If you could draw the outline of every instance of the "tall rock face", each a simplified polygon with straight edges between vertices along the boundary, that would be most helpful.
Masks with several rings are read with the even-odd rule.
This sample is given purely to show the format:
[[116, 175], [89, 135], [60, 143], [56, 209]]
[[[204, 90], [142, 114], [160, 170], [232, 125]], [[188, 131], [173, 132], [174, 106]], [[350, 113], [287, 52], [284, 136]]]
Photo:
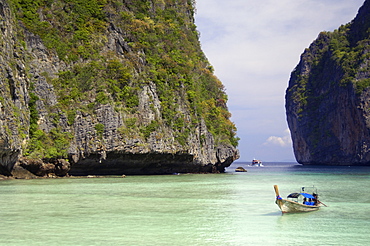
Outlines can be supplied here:
[[301, 60], [292, 73], [286, 93], [286, 107], [287, 119], [293, 142], [294, 153], [298, 162], [304, 164], [351, 165], [370, 165], [370, 38], [369, 34], [370, 22], [370, 1], [365, 1], [354, 20], [346, 25], [342, 26], [333, 32], [322, 32], [319, 36], [301, 56]]
[[24, 169], [39, 176], [54, 174], [62, 176], [68, 173], [74, 175], [103, 174], [162, 174], [178, 172], [221, 172], [239, 157], [235, 125], [229, 120], [230, 114], [226, 106], [227, 98], [222, 84], [213, 74], [213, 70], [200, 48], [198, 33], [194, 24], [194, 0], [150, 0], [142, 1], [122, 0], [101, 1], [97, 0], [57, 1], [0, 0], [0, 174], [13, 175], [15, 168]]

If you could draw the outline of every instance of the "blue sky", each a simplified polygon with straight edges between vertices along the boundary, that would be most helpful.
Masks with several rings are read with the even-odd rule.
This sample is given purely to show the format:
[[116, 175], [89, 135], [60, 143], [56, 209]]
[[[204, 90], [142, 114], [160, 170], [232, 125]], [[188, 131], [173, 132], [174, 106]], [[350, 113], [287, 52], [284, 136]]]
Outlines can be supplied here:
[[202, 48], [215, 70], [216, 75], [226, 87], [226, 92], [229, 98], [228, 105], [232, 118], [238, 129], [238, 135], [241, 139], [239, 143], [239, 148], [241, 155], [240, 161], [250, 161], [255, 158], [265, 161], [282, 161], [295, 160], [285, 114], [285, 93], [291, 72], [298, 63], [302, 52], [308, 47], [321, 31], [331, 31], [351, 21], [365, 0], [235, 0], [197, 0], [196, 7], [196, 24], [200, 33]]

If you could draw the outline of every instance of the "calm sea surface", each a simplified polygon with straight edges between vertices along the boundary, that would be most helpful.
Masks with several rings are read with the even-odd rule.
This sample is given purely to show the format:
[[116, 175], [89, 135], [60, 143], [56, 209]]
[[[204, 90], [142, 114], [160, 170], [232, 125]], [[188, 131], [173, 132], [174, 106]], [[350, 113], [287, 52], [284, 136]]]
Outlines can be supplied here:
[[[307, 167], [286, 163], [265, 163], [265, 167], [248, 167], [246, 163], [235, 163], [223, 174], [191, 174], [156, 176], [129, 176], [125, 178], [118, 177], [20, 180], [8, 180], [0, 181], [0, 245], [198, 245], [361, 245], [370, 245], [370, 167]], [[274, 183], [279, 185], [281, 196], [286, 197], [289, 193], [299, 191], [301, 186], [316, 186], [319, 192], [320, 200], [329, 206], [314, 212], [299, 214], [288, 214], [282, 215], [275, 203]], [[234, 170], [238, 165], [247, 168], [248, 173], [235, 173]]]

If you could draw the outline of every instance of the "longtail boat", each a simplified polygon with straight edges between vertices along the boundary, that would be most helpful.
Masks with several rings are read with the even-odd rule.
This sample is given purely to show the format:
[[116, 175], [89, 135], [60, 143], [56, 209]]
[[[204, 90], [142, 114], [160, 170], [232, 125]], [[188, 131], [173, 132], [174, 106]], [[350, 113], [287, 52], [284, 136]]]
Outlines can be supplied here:
[[318, 200], [318, 195], [316, 187], [302, 187], [301, 192], [297, 193], [292, 193], [288, 195], [286, 199], [281, 198], [279, 193], [278, 186], [274, 185], [275, 192], [276, 198], [275, 202], [283, 213], [288, 213], [307, 212], [319, 210], [322, 205], [326, 206], [325, 204]]

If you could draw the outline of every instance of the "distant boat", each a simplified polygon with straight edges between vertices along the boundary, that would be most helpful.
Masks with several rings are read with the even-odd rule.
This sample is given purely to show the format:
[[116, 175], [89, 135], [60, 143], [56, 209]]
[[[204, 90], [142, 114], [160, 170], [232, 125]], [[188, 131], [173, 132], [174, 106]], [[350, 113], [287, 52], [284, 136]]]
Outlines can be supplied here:
[[[276, 200], [275, 202], [283, 213], [288, 213], [307, 212], [319, 210], [321, 204], [327, 206], [318, 200], [318, 195], [316, 187], [302, 187], [300, 193], [292, 193], [288, 195], [286, 199], [281, 198], [279, 194], [278, 186], [274, 185], [276, 196]], [[300, 201], [298, 200], [303, 199]]]
[[261, 160], [253, 159], [252, 162], [251, 166], [255, 166], [262, 167], [263, 165]]

